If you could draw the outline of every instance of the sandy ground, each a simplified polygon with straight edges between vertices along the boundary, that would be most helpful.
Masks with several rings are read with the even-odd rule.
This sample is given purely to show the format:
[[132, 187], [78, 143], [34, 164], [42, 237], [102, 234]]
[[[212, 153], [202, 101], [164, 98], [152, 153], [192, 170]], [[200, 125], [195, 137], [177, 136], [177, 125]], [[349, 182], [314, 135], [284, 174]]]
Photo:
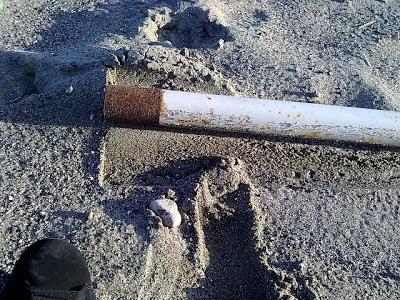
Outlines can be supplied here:
[[[400, 4], [396, 0], [321, 1], [184, 1], [0, 0], [0, 286], [4, 283], [22, 249], [38, 238], [49, 237], [66, 238], [78, 246], [88, 258], [98, 299], [400, 299], [399, 195], [400, 157], [394, 149], [328, 143], [320, 144], [229, 135], [217, 135], [138, 128], [123, 128], [104, 123], [102, 116], [102, 98], [104, 83], [137, 83], [176, 89], [396, 110], [400, 110]], [[185, 221], [178, 229], [167, 229], [145, 206], [165, 192], [172, 189]]]

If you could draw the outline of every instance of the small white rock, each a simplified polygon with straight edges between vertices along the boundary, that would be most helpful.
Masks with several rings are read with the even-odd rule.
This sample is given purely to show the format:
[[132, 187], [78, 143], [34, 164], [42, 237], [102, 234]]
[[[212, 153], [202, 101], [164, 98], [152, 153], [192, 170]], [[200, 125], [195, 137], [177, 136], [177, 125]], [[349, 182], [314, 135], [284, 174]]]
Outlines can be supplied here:
[[219, 39], [218, 43], [217, 44], [217, 48], [220, 49], [224, 47], [225, 41], [223, 39]]
[[72, 85], [71, 85], [67, 87], [65, 91], [66, 94], [71, 94], [72, 93], [74, 89]]
[[171, 228], [174, 227], [178, 227], [181, 223], [182, 220], [181, 215], [179, 212], [177, 204], [173, 200], [167, 199], [163, 196], [162, 198], [154, 200], [151, 202], [149, 208], [158, 216], [162, 219], [163, 225]]
[[93, 220], [95, 217], [95, 215], [93, 211], [90, 211], [88, 215], [88, 220]]
[[299, 264], [299, 268], [301, 272], [304, 272], [306, 268], [306, 264], [305, 261], [301, 261]]
[[99, 221], [99, 220], [101, 217], [101, 215], [99, 211], [95, 210], [90, 210], [88, 213], [88, 218], [87, 216], [88, 221]]

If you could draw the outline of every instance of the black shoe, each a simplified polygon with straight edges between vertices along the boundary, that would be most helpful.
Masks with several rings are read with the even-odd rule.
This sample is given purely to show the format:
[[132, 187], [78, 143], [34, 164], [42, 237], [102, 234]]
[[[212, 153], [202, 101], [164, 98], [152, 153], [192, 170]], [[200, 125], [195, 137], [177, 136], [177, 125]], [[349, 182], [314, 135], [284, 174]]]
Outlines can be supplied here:
[[0, 300], [87, 300], [95, 300], [94, 291], [85, 259], [78, 249], [68, 242], [63, 240], [53, 239], [45, 239], [37, 242], [28, 247], [22, 254], [15, 266], [10, 279], [0, 295]]

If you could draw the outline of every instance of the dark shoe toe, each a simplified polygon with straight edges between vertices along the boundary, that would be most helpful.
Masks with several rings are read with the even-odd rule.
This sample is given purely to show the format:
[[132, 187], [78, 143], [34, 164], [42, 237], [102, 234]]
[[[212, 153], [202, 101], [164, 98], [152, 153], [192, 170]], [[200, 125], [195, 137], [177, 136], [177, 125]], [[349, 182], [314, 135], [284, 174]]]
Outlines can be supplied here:
[[18, 298], [23, 299], [33, 291], [50, 291], [59, 293], [63, 291], [78, 291], [88, 288], [88, 285], [92, 291], [90, 276], [86, 262], [83, 256], [78, 249], [67, 241], [56, 239], [45, 239], [37, 242], [28, 247], [23, 253], [17, 262], [11, 277], [11, 281], [7, 289], [9, 295], [18, 295]]

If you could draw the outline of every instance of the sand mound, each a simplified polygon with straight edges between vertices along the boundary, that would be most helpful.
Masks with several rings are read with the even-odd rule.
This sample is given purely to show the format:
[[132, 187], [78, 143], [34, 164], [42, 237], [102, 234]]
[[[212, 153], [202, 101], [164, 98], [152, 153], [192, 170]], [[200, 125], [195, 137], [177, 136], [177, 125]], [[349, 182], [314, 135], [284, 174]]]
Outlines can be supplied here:
[[[150, 212], [149, 218], [151, 226], [145, 258], [144, 268], [140, 271], [138, 286], [142, 287], [138, 294], [141, 299], [155, 298], [160, 299], [178, 298], [191, 299], [283, 299], [290, 295], [306, 299], [317, 298], [303, 282], [297, 282], [296, 278], [285, 272], [269, 265], [267, 261], [261, 258], [262, 254], [258, 248], [261, 225], [263, 216], [257, 198], [256, 191], [247, 175], [244, 163], [238, 159], [217, 157], [204, 157], [194, 160], [173, 162], [163, 167], [156, 168], [134, 177], [134, 181], [157, 191], [174, 191], [174, 198], [180, 209], [183, 221], [179, 228], [169, 229], [163, 226], [160, 219]], [[114, 182], [106, 180], [104, 184], [108, 186]]]

